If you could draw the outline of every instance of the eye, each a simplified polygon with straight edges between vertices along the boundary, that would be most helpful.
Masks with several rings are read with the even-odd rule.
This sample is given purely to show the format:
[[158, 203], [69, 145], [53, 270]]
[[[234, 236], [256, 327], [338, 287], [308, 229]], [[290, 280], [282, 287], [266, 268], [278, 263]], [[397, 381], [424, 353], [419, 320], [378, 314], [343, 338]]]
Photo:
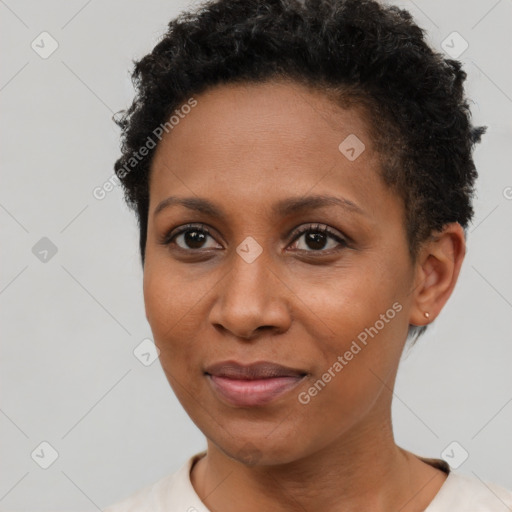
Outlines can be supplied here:
[[[330, 250], [338, 250], [347, 246], [349, 244], [341, 235], [324, 225], [317, 224], [301, 228], [292, 234], [294, 242], [299, 241], [300, 238], [304, 236], [304, 242], [300, 248], [300, 243], [295, 244], [299, 246], [294, 249], [309, 252], [330, 252]], [[331, 243], [329, 245], [329, 238]]]
[[[210, 249], [222, 247], [216, 242], [215, 242], [207, 227], [201, 224], [186, 224], [166, 234], [160, 242], [164, 245], [176, 244], [178, 248], [185, 250]], [[214, 243], [208, 246], [207, 242], [209, 237]]]
[[[316, 224], [303, 227], [297, 230], [292, 235], [295, 247], [291, 249], [308, 252], [329, 252], [343, 248], [348, 245], [347, 241], [342, 236], [325, 225]], [[160, 243], [167, 246], [174, 245], [183, 250], [188, 251], [207, 249], [222, 249], [221, 245], [217, 243], [206, 226], [202, 224], [187, 224], [175, 229], [164, 235]], [[300, 241], [300, 237], [304, 237], [302, 247]], [[208, 246], [208, 239], [212, 240]]]

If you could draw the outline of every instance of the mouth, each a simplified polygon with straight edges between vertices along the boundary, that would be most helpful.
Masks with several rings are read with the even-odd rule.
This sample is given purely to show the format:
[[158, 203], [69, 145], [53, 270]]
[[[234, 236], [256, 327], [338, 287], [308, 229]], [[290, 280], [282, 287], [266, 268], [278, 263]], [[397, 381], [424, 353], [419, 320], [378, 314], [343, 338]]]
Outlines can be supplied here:
[[234, 361], [225, 361], [208, 367], [204, 372], [215, 394], [223, 401], [238, 407], [249, 407], [265, 405], [288, 393], [300, 383], [307, 375], [306, 371], [288, 367], [265, 361], [253, 363], [248, 365], [243, 365]]

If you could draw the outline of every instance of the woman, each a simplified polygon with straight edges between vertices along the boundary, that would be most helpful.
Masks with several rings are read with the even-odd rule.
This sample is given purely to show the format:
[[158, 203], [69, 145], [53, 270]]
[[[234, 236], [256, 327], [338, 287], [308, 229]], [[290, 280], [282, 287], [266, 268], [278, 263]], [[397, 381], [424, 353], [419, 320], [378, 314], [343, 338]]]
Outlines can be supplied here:
[[444, 460], [422, 458], [395, 445], [391, 420], [392, 393], [400, 357], [407, 338], [416, 339], [441, 311], [454, 289], [465, 253], [465, 229], [473, 216], [471, 201], [476, 173], [471, 151], [485, 130], [472, 125], [463, 86], [466, 76], [458, 61], [444, 59], [429, 47], [408, 12], [367, 0], [290, 1], [218, 0], [171, 21], [167, 34], [151, 53], [135, 64], [134, 81], [139, 93], [129, 110], [117, 121], [123, 130], [123, 154], [115, 166], [127, 199], [138, 215], [146, 313], [167, 379], [187, 413], [207, 438], [207, 451], [193, 456], [181, 470], [106, 510], [111, 511], [277, 511], [314, 510], [429, 511], [505, 510], [512, 505], [512, 492], [453, 472]]

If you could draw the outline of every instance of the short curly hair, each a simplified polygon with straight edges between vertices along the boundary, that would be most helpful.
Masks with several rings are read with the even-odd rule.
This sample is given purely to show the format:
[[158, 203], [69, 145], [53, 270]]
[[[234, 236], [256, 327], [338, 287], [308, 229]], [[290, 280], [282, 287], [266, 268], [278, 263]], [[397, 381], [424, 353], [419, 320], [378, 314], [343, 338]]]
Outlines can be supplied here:
[[459, 222], [465, 229], [473, 216], [472, 199], [477, 174], [472, 157], [473, 148], [486, 129], [471, 125], [469, 104], [464, 94], [463, 83], [467, 76], [459, 61], [445, 58], [426, 43], [423, 30], [415, 24], [409, 12], [371, 0], [213, 0], [203, 3], [194, 11], [183, 12], [169, 23], [167, 32], [150, 53], [135, 63], [132, 79], [137, 93], [131, 106], [114, 119], [122, 131], [122, 155], [115, 164], [115, 171], [123, 186], [127, 203], [136, 212], [140, 230], [140, 254], [144, 266], [149, 200], [149, 174], [155, 148], [148, 145], [157, 127], [164, 126], [174, 111], [195, 95], [217, 85], [232, 83], [255, 83], [280, 79], [290, 80], [319, 90], [343, 107], [361, 106], [368, 115], [370, 132], [381, 158], [381, 173], [386, 184], [394, 188], [403, 201], [406, 217], [406, 233], [413, 261], [422, 242], [451, 222]]

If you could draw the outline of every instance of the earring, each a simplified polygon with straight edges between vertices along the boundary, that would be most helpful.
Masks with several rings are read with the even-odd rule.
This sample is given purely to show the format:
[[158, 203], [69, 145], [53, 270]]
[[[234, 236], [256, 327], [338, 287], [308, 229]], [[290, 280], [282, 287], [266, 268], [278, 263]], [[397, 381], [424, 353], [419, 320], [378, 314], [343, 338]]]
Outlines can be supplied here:
[[429, 312], [425, 312], [424, 315], [428, 320], [430, 317], [430, 316]]

